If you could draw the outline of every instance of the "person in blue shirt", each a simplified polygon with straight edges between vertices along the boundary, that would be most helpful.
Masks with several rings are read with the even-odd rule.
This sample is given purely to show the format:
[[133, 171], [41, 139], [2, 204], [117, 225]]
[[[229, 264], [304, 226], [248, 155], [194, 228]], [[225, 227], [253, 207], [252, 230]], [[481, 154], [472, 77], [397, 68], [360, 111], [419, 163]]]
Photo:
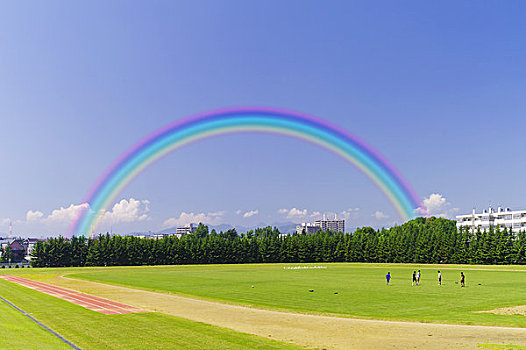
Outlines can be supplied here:
[[388, 272], [386, 276], [387, 284], [388, 286], [391, 278], [390, 272]]

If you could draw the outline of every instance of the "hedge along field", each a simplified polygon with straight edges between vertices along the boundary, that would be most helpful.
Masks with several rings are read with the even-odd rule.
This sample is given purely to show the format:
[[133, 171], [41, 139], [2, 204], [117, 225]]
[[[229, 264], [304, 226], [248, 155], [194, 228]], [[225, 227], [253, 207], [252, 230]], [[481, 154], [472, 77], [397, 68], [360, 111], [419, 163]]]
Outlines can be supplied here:
[[[371, 264], [338, 264], [265, 264], [243, 265], [208, 265], [108, 268], [85, 270], [81, 273], [70, 273], [67, 277], [78, 278], [151, 290], [181, 294], [262, 307], [317, 313], [326, 313], [368, 318], [398, 320], [526, 327], [526, 317], [519, 315], [499, 315], [477, 312], [501, 307], [526, 305], [526, 266], [482, 266]], [[421, 286], [411, 286], [412, 272], [421, 269]], [[287, 269], [295, 266], [327, 266], [323, 269]], [[458, 283], [461, 270], [466, 276], [466, 287], [462, 289]], [[388, 271], [392, 276], [391, 284], [386, 286], [385, 276]], [[442, 271], [442, 285], [438, 287], [437, 270]]]
[[[112, 315], [104, 315], [42, 293], [0, 279], [0, 295], [16, 305], [79, 347], [85, 350], [96, 349], [227, 349], [300, 349], [299, 347], [229, 330], [158, 313], [147, 313]], [[71, 349], [43, 330], [27, 318], [13, 309], [14, 315], [0, 300], [0, 348], [19, 349]], [[17, 272], [20, 276], [27, 277], [27, 273]], [[39, 275], [33, 270], [31, 276]], [[44, 276], [51, 276], [48, 270]]]
[[[218, 233], [214, 230], [209, 234], [207, 225], [199, 224], [195, 232], [181, 237], [165, 237], [161, 239], [143, 239], [131, 236], [120, 236], [100, 235], [96, 238], [74, 237], [67, 239], [60, 237], [37, 242], [33, 250], [32, 267], [124, 266], [208, 264], [259, 263], [353, 262], [380, 263], [473, 264], [509, 264], [526, 265], [526, 232], [521, 232], [516, 235], [506, 228], [498, 228], [474, 233], [467, 229], [456, 230], [456, 221], [432, 217], [415, 219], [398, 226], [377, 231], [370, 227], [359, 228], [351, 233], [320, 232], [313, 234], [296, 234], [279, 237], [279, 229], [270, 227], [260, 228], [238, 235], [234, 229]], [[2, 255], [3, 261], [9, 257], [9, 251]]]

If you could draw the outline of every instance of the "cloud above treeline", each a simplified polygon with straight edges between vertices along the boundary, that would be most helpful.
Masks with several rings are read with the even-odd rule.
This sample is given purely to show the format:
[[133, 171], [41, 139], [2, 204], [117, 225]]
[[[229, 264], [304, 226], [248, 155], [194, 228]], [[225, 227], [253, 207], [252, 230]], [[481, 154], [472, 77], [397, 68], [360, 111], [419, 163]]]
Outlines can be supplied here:
[[[323, 215], [320, 210], [316, 210], [300, 209], [294, 207], [289, 209], [285, 208], [279, 209], [278, 214], [287, 219], [299, 221], [300, 220], [316, 220], [321, 219]], [[360, 212], [360, 208], [349, 208], [338, 213], [326, 212], [328, 218], [333, 219], [337, 214], [339, 219], [349, 220], [352, 215], [356, 215]]]
[[[251, 220], [255, 218], [259, 218], [261, 213], [258, 208], [232, 211], [230, 216], [226, 215], [228, 211], [194, 212], [183, 211], [156, 224], [150, 215], [150, 200], [130, 198], [123, 199], [116, 203], [108, 210], [101, 212], [100, 228], [107, 228], [121, 223], [133, 225], [128, 227], [133, 228], [135, 223], [151, 221], [151, 226], [163, 229], [201, 222], [210, 225], [217, 225], [225, 223], [236, 225], [240, 224], [239, 220]], [[287, 220], [295, 223], [312, 222], [322, 218], [325, 212], [330, 220], [337, 214], [339, 219], [345, 219], [348, 224], [357, 225], [369, 225], [376, 226], [394, 224], [389, 222], [395, 219], [382, 210], [375, 210], [372, 214], [362, 213], [360, 208], [348, 208], [337, 213], [310, 209], [293, 206], [295, 207], [277, 209], [273, 215], [262, 217], [270, 222], [280, 220]], [[41, 210], [31, 209], [26, 212], [24, 219], [13, 220], [14, 232], [38, 232], [65, 233], [69, 225], [83, 211], [90, 210], [89, 203], [81, 203], [58, 208], [47, 213]], [[439, 193], [432, 193], [422, 201], [424, 207], [421, 212], [425, 212], [430, 216], [449, 218], [454, 218], [459, 209], [453, 207], [446, 197]], [[7, 228], [11, 219], [5, 218], [0, 220], [0, 224]]]
[[[58, 224], [69, 223], [75, 219], [80, 212], [89, 208], [89, 203], [82, 203], [84, 204], [76, 205], [72, 204], [68, 207], [62, 207], [59, 209], [54, 209], [49, 215], [45, 215], [42, 211], [36, 210], [28, 210], [26, 214], [26, 219], [24, 220], [28, 223]], [[23, 223], [23, 220], [17, 220], [17, 223]]]
[[[88, 203], [81, 204], [71, 204], [66, 207], [62, 207], [52, 210], [48, 215], [40, 210], [29, 209], [26, 213], [24, 219], [13, 220], [13, 224], [15, 231], [21, 231], [32, 232], [36, 231], [45, 232], [56, 232], [65, 234], [68, 227], [78, 216], [82, 212], [91, 209]], [[127, 199], [123, 199], [117, 203], [109, 210], [102, 210], [100, 225], [112, 225], [122, 223], [131, 223], [145, 221], [151, 219], [149, 215], [150, 207], [149, 209], [150, 202], [147, 200], [139, 200], [132, 198]], [[7, 225], [11, 220], [6, 218], [1, 220], [2, 225]]]
[[389, 216], [381, 211], [376, 211], [372, 216], [376, 218], [378, 220], [384, 220], [389, 218]]
[[248, 218], [259, 214], [259, 210], [255, 209], [257, 210], [252, 210], [248, 211], [243, 214], [243, 218]]
[[427, 197], [423, 199], [423, 204], [428, 216], [432, 216], [452, 219], [460, 209], [457, 208], [453, 208], [450, 202], [447, 201], [446, 197], [441, 194], [437, 193], [432, 193]]
[[183, 226], [192, 223], [204, 223], [212, 225], [216, 225], [221, 223], [226, 212], [224, 211], [217, 211], [219, 212], [197, 213], [190, 212], [190, 213], [183, 212], [177, 217], [172, 217], [165, 220], [162, 225], [162, 229], [178, 226]]
[[149, 204], [151, 203], [147, 200], [138, 200], [131, 198], [128, 200], [123, 199], [114, 205], [111, 211], [107, 211], [103, 214], [102, 219], [102, 223], [119, 223], [128, 222], [126, 223], [144, 221], [150, 219], [148, 212], [150, 211]]

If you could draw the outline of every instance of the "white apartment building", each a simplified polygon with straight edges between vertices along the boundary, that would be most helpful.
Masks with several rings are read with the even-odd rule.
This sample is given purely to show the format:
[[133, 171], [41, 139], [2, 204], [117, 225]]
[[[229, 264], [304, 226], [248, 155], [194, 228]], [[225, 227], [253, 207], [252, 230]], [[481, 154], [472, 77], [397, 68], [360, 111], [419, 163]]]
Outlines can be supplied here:
[[522, 231], [526, 231], [526, 210], [513, 211], [509, 208], [503, 208], [499, 206], [496, 210], [490, 206], [489, 209], [484, 209], [481, 213], [477, 213], [474, 208], [472, 214], [462, 215], [456, 216], [457, 222], [457, 228], [464, 227], [469, 227], [474, 233], [479, 227], [481, 231], [485, 230], [489, 230], [490, 227], [497, 227], [497, 226], [510, 228], [516, 233]]
[[322, 220], [318, 220], [313, 223], [302, 223], [296, 227], [296, 231], [299, 235], [304, 232], [307, 234], [311, 234], [315, 233], [319, 231], [324, 231], [345, 232], [345, 220], [338, 220], [338, 216], [336, 214], [334, 220], [328, 220], [325, 213]]
[[311, 223], [301, 223], [301, 224], [296, 226], [296, 232], [297, 234], [301, 234], [304, 232], [307, 234], [313, 234], [320, 230], [320, 227], [315, 225]]
[[192, 223], [191, 223], [189, 224], [188, 224], [183, 227], [177, 227], [176, 230], [176, 235], [181, 235], [177, 237], [181, 237], [183, 235], [190, 234], [195, 232], [197, 228], [196, 224]]

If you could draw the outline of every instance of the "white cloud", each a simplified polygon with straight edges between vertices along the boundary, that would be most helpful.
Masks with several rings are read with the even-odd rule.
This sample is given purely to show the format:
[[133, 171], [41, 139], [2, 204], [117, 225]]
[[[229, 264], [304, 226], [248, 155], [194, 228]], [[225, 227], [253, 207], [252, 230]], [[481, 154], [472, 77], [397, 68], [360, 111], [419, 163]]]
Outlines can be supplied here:
[[446, 199], [446, 198], [442, 196], [443, 195], [436, 193], [432, 193], [429, 197], [424, 199], [423, 203], [428, 212], [434, 214], [439, 213], [445, 209], [449, 204]]
[[308, 212], [307, 209], [305, 209], [301, 210], [296, 208], [291, 208], [293, 209], [290, 209], [287, 215], [287, 217], [303, 217], [307, 216]]
[[[294, 207], [290, 209], [283, 208], [278, 210], [278, 213], [285, 216], [287, 219], [294, 220], [314, 220], [322, 218], [322, 211], [312, 211], [310, 212], [306, 209], [299, 209]], [[333, 219], [337, 213], [339, 219], [350, 220], [351, 216], [356, 217], [360, 209], [358, 208], [349, 208], [344, 210], [339, 213], [327, 212], [327, 217]]]
[[[124, 199], [114, 205], [110, 211], [103, 211], [101, 215], [101, 222], [113, 224], [123, 222], [132, 222], [143, 221], [149, 219], [148, 215], [150, 202], [147, 200], [137, 200], [131, 197], [128, 201]], [[88, 203], [83, 203], [78, 205], [72, 204], [67, 208], [62, 207], [52, 210], [50, 214], [46, 216], [43, 212], [36, 210], [27, 210], [25, 222], [22, 220], [17, 220], [17, 224], [22, 224], [29, 223], [33, 224], [37, 223], [49, 225], [57, 225], [68, 224], [75, 220], [82, 211], [89, 210], [90, 207]]]
[[420, 213], [426, 214], [429, 216], [433, 216], [447, 218], [452, 217], [458, 210], [458, 208], [451, 208], [451, 205], [443, 195], [437, 193], [433, 193], [428, 197], [423, 199], [424, 210], [420, 210]]
[[383, 220], [388, 218], [390, 217], [381, 211], [377, 211], [371, 216], [373, 216], [378, 220]]
[[[47, 216], [42, 212], [38, 210], [27, 210], [25, 222], [30, 223], [33, 223], [58, 224], [68, 223], [72, 221], [76, 218], [80, 211], [84, 210], [90, 207], [88, 203], [82, 203], [84, 204], [76, 205], [72, 204], [66, 208], [62, 207], [59, 209], [55, 209]], [[24, 223], [23, 219], [15, 221], [20, 224], [20, 223]]]
[[241, 211], [243, 210], [240, 209], [236, 210], [235, 214], [236, 213], [238, 215], [239, 215], [243, 212]]
[[10, 225], [9, 224], [11, 220], [9, 218], [5, 218], [1, 220], [1, 224], [2, 226], [6, 225]]
[[[24, 232], [34, 234], [37, 232], [55, 234], [60, 233], [64, 234], [70, 224], [84, 212], [91, 210], [88, 203], [71, 204], [67, 207], [62, 207], [52, 210], [48, 215], [45, 211], [35, 210], [28, 210], [23, 219], [13, 220], [14, 229], [21, 234]], [[128, 223], [143, 222], [151, 219], [149, 215], [149, 200], [138, 200], [130, 197], [128, 200], [124, 199], [115, 204], [110, 210], [101, 210], [100, 214], [101, 220], [99, 224], [107, 226], [119, 223]], [[2, 219], [0, 223], [6, 225], [9, 223], [9, 219]]]
[[228, 212], [224, 211], [217, 211], [215, 212], [210, 212], [209, 211], [208, 216], [210, 216], [216, 217], [223, 216]]
[[306, 218], [308, 215], [308, 210], [306, 209], [298, 209], [294, 207], [295, 208], [287, 209], [283, 208], [278, 210], [278, 213], [286, 215], [287, 220], [288, 219], [297, 219], [297, 220]]
[[150, 218], [148, 214], [149, 210], [149, 206], [150, 202], [147, 200], [138, 200], [131, 198], [128, 200], [123, 199], [114, 205], [111, 211], [104, 212], [101, 222], [106, 223], [114, 224], [118, 223], [127, 222], [127, 223], [132, 222], [144, 221]]
[[178, 220], [174, 218], [169, 218], [164, 221], [162, 226], [163, 230], [165, 228], [175, 227], [173, 226], [178, 226]]
[[39, 221], [44, 215], [43, 213], [37, 210], [35, 211], [29, 210], [26, 214], [26, 221], [30, 222]]
[[69, 223], [76, 219], [82, 210], [83, 211], [89, 209], [89, 203], [83, 203], [79, 205], [72, 204], [66, 208], [62, 207], [58, 209], [53, 210], [50, 215], [47, 216], [44, 220], [48, 223]]
[[248, 218], [258, 214], [259, 212], [259, 210], [253, 210], [246, 212], [243, 214], [243, 218]]
[[215, 225], [220, 223], [225, 212], [223, 210], [218, 212], [202, 213], [189, 213], [183, 212], [176, 218], [172, 217], [164, 221], [162, 227], [164, 228], [168, 228], [176, 226], [183, 226], [187, 224], [194, 223], [201, 223]]
[[360, 208], [349, 208], [343, 211], [338, 215], [342, 218], [348, 221], [349, 220], [351, 219], [351, 216], [355, 218], [359, 215]]

